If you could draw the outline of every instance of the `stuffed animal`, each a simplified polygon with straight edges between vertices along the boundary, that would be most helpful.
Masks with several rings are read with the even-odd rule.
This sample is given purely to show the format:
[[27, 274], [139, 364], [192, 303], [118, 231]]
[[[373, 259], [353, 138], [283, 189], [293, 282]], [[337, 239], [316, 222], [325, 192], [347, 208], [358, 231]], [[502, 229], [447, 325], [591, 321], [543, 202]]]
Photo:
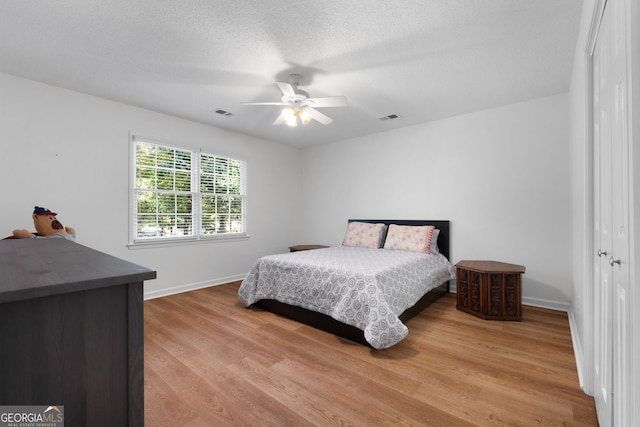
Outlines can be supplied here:
[[32, 216], [35, 228], [38, 233], [33, 233], [23, 229], [13, 230], [13, 236], [20, 239], [31, 238], [48, 238], [52, 237], [61, 238], [65, 238], [72, 241], [75, 241], [76, 233], [74, 229], [70, 227], [64, 227], [56, 217], [57, 213], [53, 212], [48, 209], [42, 207], [36, 206]]

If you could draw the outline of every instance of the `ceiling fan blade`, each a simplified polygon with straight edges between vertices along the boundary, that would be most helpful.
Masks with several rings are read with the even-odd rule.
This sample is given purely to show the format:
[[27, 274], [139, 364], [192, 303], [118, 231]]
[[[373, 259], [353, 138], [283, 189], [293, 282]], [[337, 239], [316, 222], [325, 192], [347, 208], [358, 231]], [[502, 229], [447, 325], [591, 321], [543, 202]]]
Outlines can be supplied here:
[[280, 101], [276, 101], [278, 102], [241, 102], [240, 105], [278, 105], [282, 106], [283, 105], [287, 105]]
[[330, 97], [310, 98], [306, 100], [307, 105], [314, 107], [344, 107], [348, 105], [347, 97], [342, 96], [332, 96]]
[[333, 122], [333, 119], [332, 119], [319, 111], [314, 109], [310, 107], [306, 107], [305, 106], [304, 111], [308, 112], [313, 118], [324, 125], [327, 125]]
[[296, 94], [293, 87], [290, 83], [282, 82], [276, 82], [276, 84], [282, 92], [286, 97], [296, 98]]

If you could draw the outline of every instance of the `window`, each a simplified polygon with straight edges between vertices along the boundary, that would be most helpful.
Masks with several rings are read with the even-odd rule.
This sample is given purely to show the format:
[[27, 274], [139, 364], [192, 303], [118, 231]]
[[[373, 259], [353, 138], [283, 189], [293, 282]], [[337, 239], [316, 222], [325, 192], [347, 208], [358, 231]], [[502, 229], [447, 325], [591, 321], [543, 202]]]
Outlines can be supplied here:
[[245, 195], [244, 186], [245, 162], [238, 160], [159, 144], [134, 137], [132, 140], [134, 180], [133, 178], [132, 211], [133, 223], [132, 232], [133, 242], [177, 240], [191, 240], [222, 237], [244, 236], [246, 228], [245, 213]]

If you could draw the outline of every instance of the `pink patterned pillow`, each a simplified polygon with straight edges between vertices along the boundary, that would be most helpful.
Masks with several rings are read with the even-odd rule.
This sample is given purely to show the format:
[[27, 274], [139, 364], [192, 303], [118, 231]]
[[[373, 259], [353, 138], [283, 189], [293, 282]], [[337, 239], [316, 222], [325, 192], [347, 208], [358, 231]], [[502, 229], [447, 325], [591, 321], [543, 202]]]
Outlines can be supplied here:
[[355, 222], [348, 223], [344, 239], [342, 245], [346, 246], [368, 248], [380, 248], [382, 243], [383, 236], [386, 229], [386, 225], [381, 223], [371, 224], [373, 223]]
[[401, 250], [421, 252], [429, 254], [433, 234], [435, 226], [403, 226], [391, 224], [384, 244], [384, 249]]

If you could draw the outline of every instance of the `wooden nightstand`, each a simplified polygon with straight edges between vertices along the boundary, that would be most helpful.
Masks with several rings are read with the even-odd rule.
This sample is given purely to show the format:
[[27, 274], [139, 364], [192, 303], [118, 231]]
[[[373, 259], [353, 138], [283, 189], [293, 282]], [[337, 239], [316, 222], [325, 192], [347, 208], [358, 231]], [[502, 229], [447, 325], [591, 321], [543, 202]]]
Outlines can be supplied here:
[[316, 249], [327, 248], [330, 246], [320, 245], [295, 245], [289, 247], [290, 252], [295, 252], [300, 251], [311, 250]]
[[456, 269], [457, 309], [485, 319], [502, 320], [522, 320], [521, 293], [521, 275], [526, 271], [524, 266], [492, 261], [470, 261], [466, 260], [456, 263]]

